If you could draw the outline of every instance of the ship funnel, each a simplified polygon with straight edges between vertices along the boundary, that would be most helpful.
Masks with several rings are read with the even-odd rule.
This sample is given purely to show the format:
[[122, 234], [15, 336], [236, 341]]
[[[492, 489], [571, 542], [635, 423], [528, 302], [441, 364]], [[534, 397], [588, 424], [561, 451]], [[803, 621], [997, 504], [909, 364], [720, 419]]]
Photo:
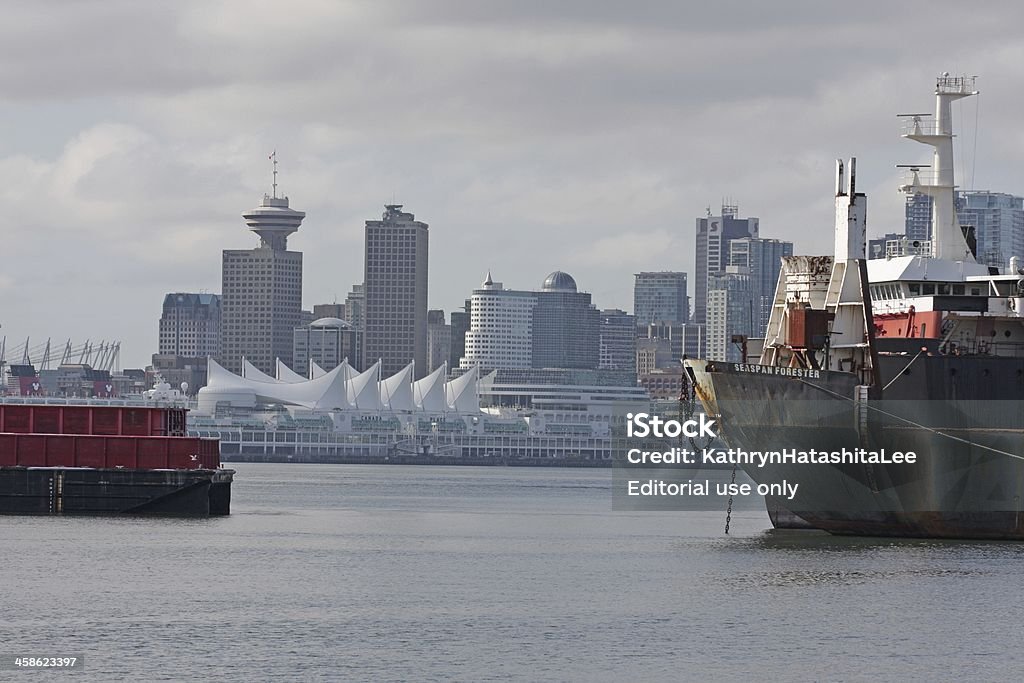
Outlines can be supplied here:
[[866, 248], [866, 210], [867, 200], [865, 194], [856, 192], [855, 178], [856, 172], [856, 159], [851, 157], [845, 167], [842, 160], [837, 160], [835, 232], [835, 249], [834, 254], [836, 262], [865, 258]]

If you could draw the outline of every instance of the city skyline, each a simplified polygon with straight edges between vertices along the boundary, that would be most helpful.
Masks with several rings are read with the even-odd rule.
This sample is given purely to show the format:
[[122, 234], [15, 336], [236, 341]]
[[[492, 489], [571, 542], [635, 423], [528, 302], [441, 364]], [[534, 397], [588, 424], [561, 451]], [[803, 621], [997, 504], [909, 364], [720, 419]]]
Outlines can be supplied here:
[[[433, 227], [429, 308], [456, 310], [488, 267], [508, 282], [532, 282], [559, 268], [574, 274], [602, 308], [632, 309], [632, 274], [646, 269], [693, 272], [693, 219], [732, 196], [743, 214], [760, 217], [765, 235], [795, 242], [795, 253], [829, 253], [833, 208], [827, 200], [835, 157], [857, 155], [861, 187], [870, 197], [869, 236], [902, 231], [903, 205], [894, 164], [928, 160], [900, 142], [894, 113], [930, 106], [920, 88], [942, 70], [979, 73], [981, 131], [974, 154], [975, 102], [956, 107], [963, 143], [956, 161], [964, 186], [1022, 195], [1024, 141], [1006, 137], [1023, 97], [1016, 85], [1016, 60], [1024, 39], [1012, 32], [1022, 11], [1011, 4], [984, 14], [951, 4], [932, 14], [900, 9], [917, 29], [950, 46], [942, 64], [928, 48], [910, 44], [890, 5], [867, 4], [852, 22], [847, 11], [794, 3], [744, 11], [645, 3], [628, 8], [598, 3], [490, 8], [441, 1], [428, 10], [415, 3], [298, 5], [285, 17], [268, 5], [231, 13], [223, 5], [183, 3], [154, 12], [114, 2], [53, 13], [31, 5], [11, 7], [4, 37], [11, 67], [0, 79], [8, 95], [0, 110], [8, 135], [0, 137], [0, 183], [7, 203], [2, 328], [10, 349], [26, 339], [116, 339], [122, 341], [121, 367], [143, 367], [156, 347], [155, 327], [166, 292], [220, 292], [219, 253], [239, 245], [238, 213], [271, 187], [268, 153], [279, 151], [281, 190], [309, 215], [290, 248], [304, 253], [303, 306], [342, 300], [361, 276], [363, 221], [387, 202], [403, 203]], [[724, 40], [736, 48], [709, 63], [699, 57]], [[49, 313], [57, 300], [68, 310], [58, 319]], [[384, 30], [402, 40], [379, 41]]]

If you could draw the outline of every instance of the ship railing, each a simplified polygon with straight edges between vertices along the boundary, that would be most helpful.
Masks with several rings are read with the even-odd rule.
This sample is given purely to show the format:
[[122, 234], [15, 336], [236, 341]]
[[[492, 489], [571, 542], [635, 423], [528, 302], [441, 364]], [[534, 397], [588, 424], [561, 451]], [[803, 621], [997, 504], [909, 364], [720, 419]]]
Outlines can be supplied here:
[[901, 128], [901, 134], [904, 136], [932, 136], [942, 134], [935, 119], [930, 116], [914, 116], [902, 119]]
[[944, 75], [937, 77], [936, 91], [941, 94], [973, 94], [976, 83], [976, 76], [955, 76]]
[[892, 258], [911, 255], [914, 256], [932, 256], [932, 242], [929, 240], [911, 240], [903, 237], [903, 239], [891, 240], [886, 240], [886, 258]]
[[948, 341], [941, 350], [950, 355], [976, 355], [1015, 358], [1024, 358], [1024, 342], [997, 342], [986, 340], [975, 340], [968, 342]]
[[899, 187], [903, 188], [930, 187], [938, 184], [937, 173], [928, 167], [923, 166], [921, 167], [905, 168], [901, 170]]

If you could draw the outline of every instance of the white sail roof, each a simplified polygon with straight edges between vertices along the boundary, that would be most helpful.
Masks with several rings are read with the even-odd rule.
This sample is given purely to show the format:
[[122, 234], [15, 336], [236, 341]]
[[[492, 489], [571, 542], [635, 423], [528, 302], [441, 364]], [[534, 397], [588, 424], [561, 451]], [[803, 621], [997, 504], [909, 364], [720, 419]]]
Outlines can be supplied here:
[[[327, 371], [311, 359], [310, 361], [309, 374], [309, 379], [315, 379], [326, 374]], [[350, 379], [347, 376], [346, 379]]]
[[348, 404], [344, 389], [344, 381], [340, 366], [320, 378], [299, 383], [288, 383], [273, 381], [262, 381], [234, 375], [211, 359], [208, 362], [208, 385], [202, 389], [204, 405], [212, 405], [219, 401], [225, 401], [249, 403], [254, 399], [257, 403], [277, 403], [325, 410], [346, 408]]
[[470, 370], [459, 377], [449, 381], [446, 385], [446, 398], [449, 408], [460, 413], [472, 413], [479, 412], [479, 399], [477, 391], [478, 366], [473, 366]]
[[[351, 406], [361, 410], [379, 410], [381, 405], [378, 380], [381, 361], [378, 360], [371, 368], [351, 379], [346, 383], [348, 400]], [[337, 367], [333, 372], [340, 372], [344, 365]]]
[[395, 411], [411, 411], [415, 409], [413, 398], [412, 382], [414, 363], [411, 363], [394, 375], [380, 382], [380, 398], [383, 408]]
[[278, 381], [289, 383], [295, 383], [308, 381], [305, 378], [299, 375], [292, 370], [278, 358], [276, 361], [276, 372]]
[[445, 396], [445, 378], [447, 374], [447, 361], [442, 366], [429, 375], [413, 383], [412, 389], [414, 403], [418, 409], [428, 412], [444, 412], [448, 408]]
[[259, 369], [243, 356], [242, 361], [241, 378], [259, 382], [279, 383], [279, 380], [265, 373]]

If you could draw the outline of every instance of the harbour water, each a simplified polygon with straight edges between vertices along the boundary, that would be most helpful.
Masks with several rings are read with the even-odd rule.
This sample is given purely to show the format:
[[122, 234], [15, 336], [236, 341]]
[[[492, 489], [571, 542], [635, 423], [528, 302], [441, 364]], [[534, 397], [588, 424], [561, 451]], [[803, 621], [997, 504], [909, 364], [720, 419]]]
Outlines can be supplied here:
[[[68, 675], [97, 680], [442, 680], [1006, 680], [1024, 671], [1019, 620], [1024, 600], [1019, 590], [1024, 544], [847, 539], [811, 532], [773, 532], [758, 499], [738, 500], [730, 536], [723, 536], [725, 510], [656, 513], [612, 512], [610, 470], [270, 464], [238, 464], [230, 518], [190, 519], [1, 517], [6, 590], [0, 592], [0, 655], [84, 656], [85, 669]], [[706, 475], [727, 480], [729, 471]]]

